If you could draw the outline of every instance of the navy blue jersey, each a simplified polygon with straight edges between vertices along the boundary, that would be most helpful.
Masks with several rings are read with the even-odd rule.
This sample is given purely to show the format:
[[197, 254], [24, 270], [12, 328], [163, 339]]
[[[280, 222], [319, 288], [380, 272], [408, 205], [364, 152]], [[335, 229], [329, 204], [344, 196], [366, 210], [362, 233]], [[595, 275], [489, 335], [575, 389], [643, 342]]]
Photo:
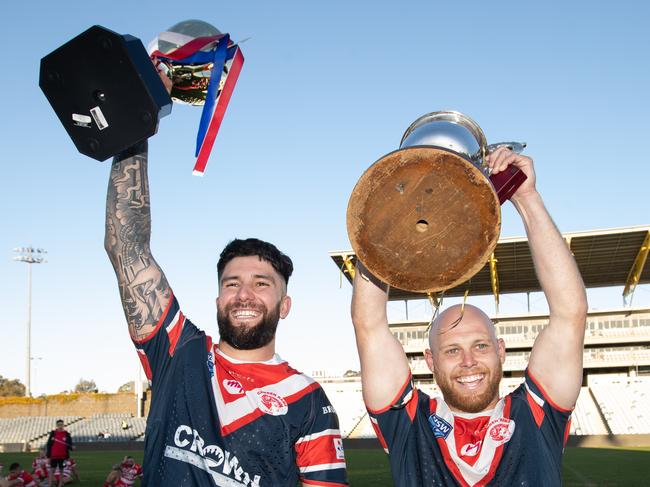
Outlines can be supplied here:
[[569, 428], [571, 412], [554, 405], [527, 370], [524, 382], [512, 393], [501, 399], [489, 415], [452, 413], [441, 397], [431, 398], [412, 386], [410, 377], [391, 407], [376, 411], [369, 411], [371, 420], [381, 444], [389, 455], [394, 485], [400, 487], [455, 486], [530, 486], [551, 487], [561, 485], [561, 459]]
[[306, 484], [324, 486], [347, 486], [346, 468], [337, 417], [325, 394], [317, 382], [293, 369], [277, 355], [265, 362], [244, 362], [226, 357], [205, 333], [192, 324], [181, 312], [174, 296], [152, 335], [135, 345], [152, 388], [152, 400], [146, 428], [143, 487], [186, 487], [241, 486], [262, 487], [295, 486], [300, 481]]

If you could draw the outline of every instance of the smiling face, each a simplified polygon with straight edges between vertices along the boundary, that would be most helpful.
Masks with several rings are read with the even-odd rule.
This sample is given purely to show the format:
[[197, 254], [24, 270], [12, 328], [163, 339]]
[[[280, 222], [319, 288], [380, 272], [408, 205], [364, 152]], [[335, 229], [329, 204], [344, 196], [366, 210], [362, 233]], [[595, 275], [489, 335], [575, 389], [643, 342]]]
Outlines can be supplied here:
[[461, 319], [461, 305], [449, 308], [439, 315], [432, 325], [430, 333], [430, 349], [425, 350], [425, 359], [451, 410], [458, 412], [477, 413], [494, 408], [499, 398], [499, 385], [502, 374], [502, 365], [505, 359], [505, 346], [503, 340], [496, 338], [494, 326], [487, 315], [474, 306], [466, 305]]
[[282, 276], [274, 269], [272, 265], [256, 256], [234, 257], [227, 263], [221, 276], [219, 296], [217, 300], [217, 319], [219, 327], [220, 339], [234, 348], [241, 350], [252, 350], [264, 347], [273, 341], [279, 319], [284, 319], [289, 313], [291, 301], [286, 294], [286, 284]]

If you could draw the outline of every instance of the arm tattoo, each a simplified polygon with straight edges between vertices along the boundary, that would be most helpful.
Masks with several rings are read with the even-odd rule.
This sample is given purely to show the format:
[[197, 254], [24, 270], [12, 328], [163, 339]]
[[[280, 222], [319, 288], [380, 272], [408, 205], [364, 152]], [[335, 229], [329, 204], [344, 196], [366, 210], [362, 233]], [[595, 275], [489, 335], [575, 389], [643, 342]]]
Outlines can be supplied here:
[[112, 165], [107, 198], [105, 240], [105, 247], [117, 276], [122, 301], [131, 336], [135, 339], [141, 339], [149, 335], [162, 315], [171, 296], [171, 290], [162, 271], [152, 256], [149, 245], [151, 230], [151, 223], [147, 166], [147, 143], [143, 142], [126, 152], [116, 157]]

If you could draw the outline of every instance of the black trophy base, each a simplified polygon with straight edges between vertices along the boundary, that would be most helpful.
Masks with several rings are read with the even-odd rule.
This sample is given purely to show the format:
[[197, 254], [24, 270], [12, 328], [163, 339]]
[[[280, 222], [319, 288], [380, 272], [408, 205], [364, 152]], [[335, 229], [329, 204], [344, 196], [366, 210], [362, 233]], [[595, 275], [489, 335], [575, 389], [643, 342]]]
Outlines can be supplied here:
[[172, 102], [141, 41], [131, 35], [121, 35], [100, 26], [93, 26], [46, 56], [41, 60], [39, 85], [77, 148], [83, 154], [100, 161], [105, 160], [154, 135], [157, 131], [160, 118], [171, 113]]

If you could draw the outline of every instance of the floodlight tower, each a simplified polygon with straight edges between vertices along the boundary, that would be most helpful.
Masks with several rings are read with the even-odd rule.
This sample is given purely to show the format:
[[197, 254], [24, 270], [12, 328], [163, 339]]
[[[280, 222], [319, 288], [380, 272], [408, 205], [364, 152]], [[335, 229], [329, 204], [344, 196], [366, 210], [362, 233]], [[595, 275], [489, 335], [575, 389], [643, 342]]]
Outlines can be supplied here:
[[25, 384], [27, 397], [31, 397], [31, 325], [32, 291], [32, 264], [38, 264], [47, 262], [43, 256], [47, 251], [41, 248], [23, 247], [19, 247], [12, 250], [20, 255], [13, 257], [13, 260], [28, 263], [28, 314], [26, 336], [26, 349], [25, 362], [26, 372]]

